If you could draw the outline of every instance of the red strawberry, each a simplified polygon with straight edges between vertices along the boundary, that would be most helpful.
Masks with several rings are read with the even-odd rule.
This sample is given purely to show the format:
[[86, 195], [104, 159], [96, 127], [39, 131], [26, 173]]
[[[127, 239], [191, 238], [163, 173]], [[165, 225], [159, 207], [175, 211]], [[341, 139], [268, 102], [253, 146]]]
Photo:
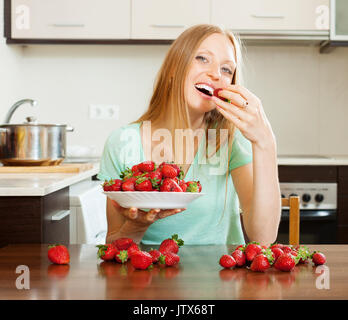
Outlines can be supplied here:
[[284, 245], [282, 244], [275, 243], [269, 247], [271, 248], [269, 249], [273, 250], [274, 248], [278, 248], [283, 249], [284, 247]]
[[161, 252], [159, 250], [155, 249], [151, 249], [149, 252], [149, 253], [152, 257], [152, 263], [157, 263], [159, 259], [160, 255], [161, 257]]
[[164, 164], [162, 167], [161, 171], [164, 178], [173, 178], [177, 177], [177, 170], [175, 168], [168, 164]]
[[121, 171], [120, 177], [123, 181], [123, 182], [132, 177], [133, 175], [133, 174], [132, 170], [127, 167], [124, 171]]
[[213, 95], [217, 97], [226, 102], [230, 102], [229, 100], [220, 96], [219, 95], [219, 91], [223, 90], [223, 88], [218, 88], [214, 90]]
[[128, 255], [127, 250], [119, 250], [116, 248], [115, 247], [116, 252], [115, 255], [115, 259], [118, 263], [122, 263], [122, 264], [128, 261]]
[[57, 244], [58, 245], [49, 245], [48, 248], [48, 258], [52, 263], [57, 264], [68, 264], [70, 261], [70, 257], [69, 252], [66, 246]]
[[187, 185], [185, 181], [184, 180], [180, 180], [179, 183], [179, 185], [183, 192], [186, 192], [187, 188]]
[[300, 257], [299, 263], [302, 264], [307, 263], [309, 259], [311, 256], [309, 249], [307, 246], [298, 246], [297, 249], [298, 256]]
[[279, 256], [274, 265], [274, 266], [277, 270], [284, 271], [291, 271], [295, 268], [296, 262], [294, 256], [288, 253], [283, 253], [283, 254]]
[[140, 168], [139, 170], [138, 165], [134, 165], [133, 167], [132, 165], [131, 171], [134, 173], [140, 172]]
[[135, 185], [135, 189], [138, 191], [151, 191], [153, 190], [151, 181], [149, 179], [145, 177], [142, 177], [137, 179]]
[[136, 269], [146, 270], [152, 263], [152, 257], [148, 252], [144, 251], [137, 251], [139, 252], [135, 252], [130, 258], [131, 265]]
[[130, 192], [131, 191], [135, 191], [135, 181], [138, 179], [135, 177], [131, 177], [133, 178], [130, 178], [123, 182], [121, 187], [122, 189], [122, 191], [126, 191]]
[[111, 188], [111, 184], [112, 186], [111, 182], [114, 180], [105, 180], [103, 184], [102, 185], [104, 191], [107, 192], [112, 191]]
[[178, 253], [179, 249], [180, 246], [184, 245], [184, 241], [181, 239], [179, 239], [177, 234], [173, 234], [172, 237], [173, 238], [163, 240], [159, 248], [159, 251], [163, 254], [165, 254], [169, 252], [176, 253]]
[[283, 250], [278, 247], [274, 247], [272, 250], [273, 254], [275, 260], [277, 260], [277, 259], [280, 255], [284, 253]]
[[239, 245], [234, 249], [237, 250], [241, 248], [243, 252], [244, 251], [245, 245], [241, 244], [242, 245]]
[[283, 250], [284, 253], [291, 253], [292, 252], [292, 248], [289, 246], [283, 246], [282, 250]]
[[321, 265], [325, 264], [326, 260], [326, 258], [324, 254], [320, 252], [314, 251], [314, 252], [311, 257], [312, 258], [312, 262], [316, 265]]
[[161, 186], [160, 187], [160, 191], [163, 192], [183, 192], [179, 185], [172, 179], [168, 178], [165, 178], [162, 182]]
[[129, 258], [135, 253], [138, 251], [140, 251], [139, 246], [138, 248], [137, 244], [133, 243], [127, 250], [128, 259]]
[[190, 181], [186, 183], [187, 185], [187, 190], [185, 191], [190, 192], [195, 192], [193, 193], [201, 192], [202, 188], [202, 187], [199, 181]]
[[150, 172], [154, 170], [155, 168], [155, 163], [152, 161], [145, 161], [137, 165], [138, 169], [143, 172]]
[[263, 272], [270, 268], [270, 263], [266, 255], [262, 254], [258, 254], [253, 260], [251, 264], [250, 268], [252, 271]]
[[235, 259], [237, 266], [237, 267], [241, 267], [245, 265], [246, 261], [246, 257], [243, 251], [238, 249], [237, 249], [230, 255]]
[[97, 245], [96, 247], [99, 249], [97, 253], [98, 258], [108, 261], [114, 260], [117, 250], [113, 245], [109, 244], [104, 244], [106, 245]]
[[156, 169], [156, 170], [151, 172], [149, 177], [153, 188], [159, 189], [161, 181], [162, 181], [162, 173], [160, 169]]
[[120, 250], [126, 250], [134, 244], [135, 244], [133, 240], [134, 239], [128, 238], [118, 238], [112, 242], [112, 245], [119, 249]]
[[251, 242], [253, 243], [249, 243], [245, 248], [244, 252], [246, 256], [247, 261], [251, 261], [255, 258], [257, 254], [261, 253], [262, 249], [262, 247], [257, 243]]
[[236, 264], [236, 262], [234, 258], [230, 255], [225, 254], [220, 258], [219, 263], [223, 268], [231, 268], [235, 266]]
[[164, 256], [163, 254], [159, 257], [159, 261], [160, 263], [165, 265], [166, 266], [171, 266], [175, 265], [179, 263], [180, 259], [179, 255], [176, 254], [172, 252], [167, 252]]

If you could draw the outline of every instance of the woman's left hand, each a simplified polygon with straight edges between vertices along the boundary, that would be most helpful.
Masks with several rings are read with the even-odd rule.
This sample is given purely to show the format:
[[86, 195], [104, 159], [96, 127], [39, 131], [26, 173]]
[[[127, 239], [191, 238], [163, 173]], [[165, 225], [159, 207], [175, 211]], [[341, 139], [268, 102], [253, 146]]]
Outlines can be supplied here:
[[243, 86], [239, 85], [231, 85], [218, 92], [219, 96], [230, 100], [230, 103], [222, 100], [214, 96], [212, 98], [217, 105], [217, 109], [227, 120], [231, 122], [240, 130], [242, 134], [256, 146], [263, 148], [275, 145], [275, 138], [270, 124], [264, 112], [260, 99]]

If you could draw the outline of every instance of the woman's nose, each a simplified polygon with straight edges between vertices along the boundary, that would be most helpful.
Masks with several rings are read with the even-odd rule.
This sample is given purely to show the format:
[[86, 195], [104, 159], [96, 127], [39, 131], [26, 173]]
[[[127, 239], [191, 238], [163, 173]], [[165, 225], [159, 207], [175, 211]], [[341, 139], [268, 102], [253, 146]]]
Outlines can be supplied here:
[[207, 72], [210, 77], [215, 80], [219, 80], [221, 76], [221, 72], [220, 67], [216, 64], [212, 64], [209, 69], [208, 72]]

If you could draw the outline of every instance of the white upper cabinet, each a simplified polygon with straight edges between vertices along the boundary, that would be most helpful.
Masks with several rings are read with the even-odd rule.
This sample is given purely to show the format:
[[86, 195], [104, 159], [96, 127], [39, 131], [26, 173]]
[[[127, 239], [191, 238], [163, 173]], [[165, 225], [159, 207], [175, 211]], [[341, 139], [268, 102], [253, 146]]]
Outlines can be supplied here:
[[131, 39], [174, 39], [186, 29], [193, 25], [203, 23], [210, 23], [210, 10], [211, 0], [132, 0], [132, 26]]
[[312, 33], [328, 31], [329, 27], [329, 0], [239, 0], [212, 0], [212, 23], [222, 25], [226, 28], [240, 32], [241, 34], [253, 31], [265, 34], [277, 31], [280, 33], [286, 33], [286, 31], [291, 31], [288, 33]]
[[116, 39], [130, 39], [130, 0], [12, 0], [11, 5], [11, 37], [14, 39]]

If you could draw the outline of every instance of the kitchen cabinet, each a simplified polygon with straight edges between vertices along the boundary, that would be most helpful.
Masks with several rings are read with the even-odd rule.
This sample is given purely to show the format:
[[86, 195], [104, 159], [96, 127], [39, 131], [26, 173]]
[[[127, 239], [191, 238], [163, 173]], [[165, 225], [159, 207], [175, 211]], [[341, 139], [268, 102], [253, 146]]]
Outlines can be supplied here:
[[11, 13], [11, 38], [16, 39], [121, 39], [130, 38], [130, 0], [47, 0], [43, 1], [39, 0], [12, 0], [10, 9]]
[[179, 0], [175, 1], [169, 0], [132, 0], [132, 39], [174, 39], [186, 29], [191, 26], [197, 24], [210, 22], [210, 0]]
[[0, 197], [0, 217], [1, 221], [0, 228], [0, 245], [19, 243], [69, 243], [69, 187], [67, 187], [44, 196], [30, 196], [26, 197], [16, 196], [4, 196]]
[[329, 26], [329, 0], [294, 0], [290, 1], [286, 0], [246, 0], [242, 1], [236, 0], [213, 0], [211, 8], [211, 22], [214, 24], [222, 24], [227, 28], [241, 34], [249, 33], [276, 34], [287, 33], [290, 35], [299, 34], [297, 35], [312, 34], [328, 34]]

